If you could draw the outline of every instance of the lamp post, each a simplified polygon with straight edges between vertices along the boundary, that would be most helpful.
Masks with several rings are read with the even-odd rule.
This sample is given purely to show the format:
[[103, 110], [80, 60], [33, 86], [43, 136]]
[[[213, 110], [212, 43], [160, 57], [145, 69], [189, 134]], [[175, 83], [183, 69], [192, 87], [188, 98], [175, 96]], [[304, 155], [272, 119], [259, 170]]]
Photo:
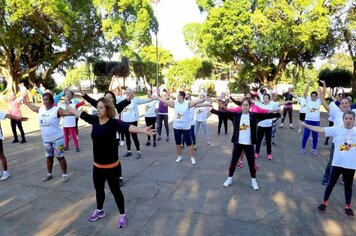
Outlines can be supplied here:
[[[155, 32], [154, 32], [156, 37], [155, 38], [156, 55], [156, 78], [155, 85], [156, 83], [156, 88], [158, 88], [158, 81], [159, 71], [158, 54], [158, 23], [155, 30]], [[161, 0], [152, 0], [152, 1], [155, 5], [155, 15], [158, 22], [158, 15], [157, 6], [160, 1]]]

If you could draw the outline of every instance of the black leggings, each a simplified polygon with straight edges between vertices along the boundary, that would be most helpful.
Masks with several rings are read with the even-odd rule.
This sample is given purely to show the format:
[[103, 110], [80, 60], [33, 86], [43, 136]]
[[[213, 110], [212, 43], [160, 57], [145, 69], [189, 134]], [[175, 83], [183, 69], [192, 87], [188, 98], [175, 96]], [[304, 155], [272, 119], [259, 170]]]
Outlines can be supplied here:
[[290, 124], [294, 123], [293, 122], [292, 120], [292, 116], [293, 108], [291, 107], [289, 108], [283, 108], [283, 117], [281, 123], [284, 123], [284, 121], [286, 117], [287, 112], [288, 112]]
[[120, 214], [125, 214], [124, 197], [120, 189], [119, 184], [119, 173], [118, 175], [119, 168], [117, 167], [105, 169], [98, 168], [94, 166], [93, 169], [93, 180], [96, 193], [97, 209], [103, 209], [103, 206], [105, 198], [105, 181], [107, 180], [111, 191], [115, 199], [115, 201], [119, 210]]
[[225, 133], [226, 135], [227, 133], [228, 123], [228, 119], [221, 116], [218, 116], [219, 121], [218, 126], [218, 134], [220, 134], [222, 123], [224, 123]]
[[15, 120], [11, 119], [10, 122], [11, 122], [11, 126], [13, 134], [15, 140], [18, 140], [17, 130], [16, 129], [16, 125], [19, 128], [21, 135], [22, 140], [25, 140], [25, 136], [24, 131], [22, 125], [22, 121], [18, 120]]
[[240, 156], [243, 151], [244, 151], [245, 154], [248, 162], [251, 178], [256, 178], [255, 160], [254, 155], [254, 149], [253, 145], [234, 144], [233, 147], [232, 157], [231, 160], [231, 164], [230, 164], [228, 176], [231, 177], [233, 176], [237, 164]]
[[[135, 133], [131, 133], [131, 135], [135, 145], [137, 151], [140, 151], [140, 145], [137, 134]], [[127, 149], [129, 151], [131, 151], [131, 145], [130, 132], [127, 130], [125, 133]], [[138, 122], [136, 121], [134, 122], [122, 122], [129, 125], [132, 125], [137, 126]]]
[[340, 167], [332, 166], [331, 170], [330, 179], [325, 191], [323, 200], [326, 201], [328, 200], [335, 185], [340, 175], [342, 174], [344, 182], [344, 191], [346, 204], [351, 204], [352, 194], [352, 188], [355, 171], [356, 170], [350, 169], [348, 169]]
[[265, 136], [266, 143], [267, 149], [267, 155], [272, 154], [271, 137], [272, 139], [272, 127], [262, 127], [258, 126], [257, 132], [257, 136], [256, 153], [258, 154], [260, 153], [260, 149], [263, 138]]
[[[147, 125], [147, 127], [152, 125], [152, 128], [155, 129], [156, 119], [156, 117], [145, 117], [146, 127]], [[157, 134], [153, 135], [153, 142], [156, 143], [156, 135]], [[151, 140], [151, 136], [148, 135], [147, 137], [149, 142]]]
[[[329, 121], [329, 127], [330, 127], [334, 126], [334, 122], [333, 121]], [[326, 143], [328, 143], [330, 137], [326, 137], [325, 142]]]
[[157, 132], [159, 137], [161, 136], [162, 126], [162, 122], [164, 122], [164, 124], [166, 131], [166, 136], [169, 137], [169, 130], [168, 119], [168, 115], [160, 114], [158, 114], [157, 117]]

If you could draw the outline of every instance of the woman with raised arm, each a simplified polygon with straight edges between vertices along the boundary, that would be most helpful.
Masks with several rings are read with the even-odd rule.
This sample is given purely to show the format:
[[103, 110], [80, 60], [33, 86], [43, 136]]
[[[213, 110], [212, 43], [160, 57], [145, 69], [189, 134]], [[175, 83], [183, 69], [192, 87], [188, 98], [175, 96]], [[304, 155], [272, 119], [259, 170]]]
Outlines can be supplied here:
[[256, 179], [256, 173], [254, 151], [254, 145], [257, 144], [257, 123], [262, 120], [275, 118], [280, 117], [280, 113], [262, 114], [250, 112], [251, 104], [249, 100], [245, 99], [242, 103], [242, 112], [235, 112], [223, 111], [212, 109], [211, 113], [218, 115], [231, 120], [234, 126], [234, 129], [231, 141], [233, 144], [233, 149], [231, 161], [229, 169], [228, 177], [224, 183], [223, 186], [227, 187], [232, 185], [232, 177], [236, 168], [237, 163], [240, 156], [243, 151], [247, 158], [248, 163], [251, 177], [251, 185], [254, 190], [258, 190], [259, 188]]
[[64, 137], [63, 132], [60, 126], [60, 116], [74, 115], [71, 112], [64, 110], [58, 106], [55, 106], [54, 101], [53, 95], [49, 92], [45, 92], [42, 97], [43, 106], [39, 107], [24, 100], [26, 105], [33, 111], [39, 114], [39, 124], [43, 141], [46, 159], [47, 167], [47, 174], [43, 181], [45, 182], [53, 178], [52, 173], [54, 161], [54, 157], [55, 155], [61, 167], [62, 175], [62, 179], [63, 183], [67, 182], [69, 178], [67, 174], [67, 163], [64, 156]]
[[197, 104], [201, 103], [205, 101], [205, 99], [191, 100], [185, 100], [186, 93], [180, 90], [177, 95], [177, 100], [174, 101], [165, 99], [160, 97], [153, 97], [166, 104], [170, 107], [175, 109], [175, 116], [173, 124], [175, 141], [176, 143], [176, 150], [177, 156], [176, 162], [178, 163], [183, 160], [182, 155], [182, 145], [183, 136], [188, 148], [189, 154], [191, 158], [191, 162], [194, 166], [196, 163], [194, 156], [194, 148], [192, 144], [191, 134], [190, 110], [190, 108], [195, 106]]
[[[321, 101], [316, 91], [311, 92], [310, 96], [308, 96], [308, 92], [309, 88], [314, 82], [312, 79], [306, 86], [305, 90], [304, 95], [306, 102], [306, 108], [307, 106], [306, 114], [305, 123], [310, 125], [319, 126], [320, 126], [320, 111]], [[304, 129], [301, 148], [300, 153], [300, 155], [305, 155], [305, 148], [311, 132], [311, 130], [307, 128], [304, 128]], [[313, 139], [312, 144], [312, 148], [311, 152], [313, 156], [317, 156], [318, 132], [316, 132], [312, 131], [312, 137]], [[320, 95], [320, 90], [319, 93]]]
[[355, 113], [352, 111], [346, 111], [343, 115], [343, 124], [341, 125], [330, 127], [322, 127], [309, 125], [303, 122], [302, 123], [303, 126], [315, 132], [323, 133], [327, 136], [333, 137], [333, 140], [335, 147], [333, 154], [332, 166], [331, 168], [330, 179], [324, 193], [324, 197], [322, 202], [318, 208], [321, 213], [325, 212], [327, 206], [327, 202], [340, 175], [342, 174], [344, 181], [344, 189], [346, 205], [344, 210], [345, 214], [352, 218], [355, 216], [351, 207], [352, 192], [352, 188], [353, 182], [356, 166], [356, 128], [354, 127], [355, 119]]
[[98, 111], [97, 115], [90, 115], [83, 111], [75, 110], [71, 108], [66, 108], [88, 123], [92, 125], [92, 130], [91, 135], [93, 143], [93, 179], [96, 195], [97, 208], [89, 217], [89, 221], [92, 222], [104, 217], [105, 215], [103, 207], [105, 198], [105, 182], [107, 181], [120, 213], [118, 224], [118, 227], [122, 228], [126, 226], [127, 220], [125, 213], [124, 198], [119, 186], [119, 160], [117, 144], [117, 133], [121, 131], [127, 131], [131, 133], [139, 133], [153, 136], [155, 134], [155, 130], [150, 127], [140, 128], [133, 125], [126, 124], [114, 118], [116, 113], [112, 102], [106, 97], [98, 98], [97, 111]]
[[[8, 112], [9, 114], [17, 117], [21, 117], [21, 108], [20, 110], [21, 103], [24, 99], [21, 97], [16, 98], [16, 94], [13, 92], [11, 92], [8, 99], [7, 98], [8, 106]], [[14, 139], [12, 143], [18, 143], [19, 141], [17, 133], [16, 126], [18, 127], [21, 134], [21, 143], [26, 143], [25, 133], [23, 129], [22, 122], [21, 120], [17, 119], [11, 119], [11, 128], [13, 133]]]

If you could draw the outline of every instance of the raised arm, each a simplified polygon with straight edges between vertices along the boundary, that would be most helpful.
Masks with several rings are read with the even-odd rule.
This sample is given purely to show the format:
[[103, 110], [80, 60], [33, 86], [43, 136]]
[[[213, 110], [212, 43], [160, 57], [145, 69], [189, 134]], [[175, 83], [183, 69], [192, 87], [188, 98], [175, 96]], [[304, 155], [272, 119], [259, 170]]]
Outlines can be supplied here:
[[307, 98], [308, 94], [309, 88], [311, 85], [312, 84], [315, 82], [312, 80], [310, 80], [308, 84], [306, 86], [304, 93], [304, 98]]
[[323, 89], [320, 95], [320, 99], [321, 103], [327, 111], [329, 114], [330, 110], [330, 107], [328, 103], [327, 103], [325, 99], [326, 89], [326, 85], [324, 81], [320, 81], [323, 85]]
[[151, 128], [153, 127], [151, 126], [149, 126], [145, 128], [141, 128], [133, 125], [130, 125], [129, 128], [129, 132], [132, 133], [145, 134], [151, 136], [155, 135], [156, 134], [156, 130]]
[[240, 103], [242, 102], [235, 99], [231, 96], [230, 95], [230, 100], [234, 103], [239, 106], [241, 106], [242, 103]]
[[158, 96], [153, 96], [153, 98], [158, 100], [163, 103], [172, 108], [174, 108], [174, 101], [165, 99]]
[[37, 113], [39, 112], [40, 107], [37, 106], [28, 102], [25, 98], [23, 101], [24, 101], [25, 105], [31, 109], [33, 111]]
[[61, 92], [54, 97], [54, 104], [58, 104], [58, 103], [62, 97], [63, 97], [65, 93], [65, 89], [64, 88]]
[[316, 126], [309, 125], [302, 121], [300, 121], [301, 125], [304, 127], [316, 132], [321, 133], [325, 133], [324, 127]]
[[224, 111], [212, 109], [209, 111], [213, 114], [218, 115], [224, 118], [226, 118], [232, 120], [234, 116], [234, 112]]
[[205, 98], [200, 98], [196, 100], [190, 100], [189, 103], [189, 107], [193, 107], [197, 105], [198, 104], [203, 103], [205, 100]]

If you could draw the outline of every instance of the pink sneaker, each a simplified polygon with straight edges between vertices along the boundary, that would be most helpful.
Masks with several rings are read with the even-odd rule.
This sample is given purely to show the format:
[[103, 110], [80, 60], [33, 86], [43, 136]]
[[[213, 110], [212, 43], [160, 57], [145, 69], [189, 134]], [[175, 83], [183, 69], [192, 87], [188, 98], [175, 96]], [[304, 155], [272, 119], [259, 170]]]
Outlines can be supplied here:
[[239, 160], [236, 166], [238, 168], [242, 168], [243, 166], [243, 161]]
[[272, 160], [272, 154], [268, 154], [270, 155], [267, 155], [267, 159], [270, 160]]
[[257, 153], [255, 153], [255, 159], [258, 159], [259, 158], [259, 154]]
[[127, 223], [127, 220], [126, 215], [121, 216], [120, 214], [119, 219], [118, 226], [119, 228], [123, 228], [126, 227]]

